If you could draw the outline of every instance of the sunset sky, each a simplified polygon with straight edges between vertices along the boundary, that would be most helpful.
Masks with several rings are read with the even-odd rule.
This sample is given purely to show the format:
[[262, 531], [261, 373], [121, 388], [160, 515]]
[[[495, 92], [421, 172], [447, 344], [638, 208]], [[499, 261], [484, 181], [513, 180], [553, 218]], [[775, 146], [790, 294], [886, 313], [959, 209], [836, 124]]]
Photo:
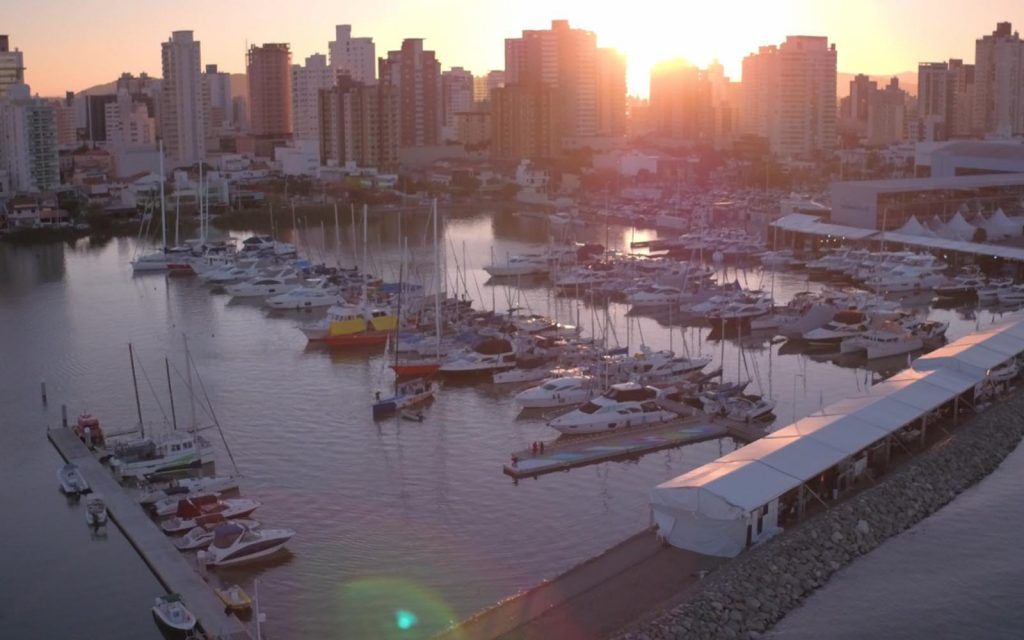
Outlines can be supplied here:
[[352, 23], [355, 36], [373, 36], [379, 55], [398, 46], [404, 37], [425, 37], [427, 47], [436, 51], [444, 67], [464, 66], [476, 73], [503, 68], [503, 40], [525, 29], [548, 28], [551, 19], [567, 18], [572, 26], [596, 31], [599, 45], [619, 48], [628, 58], [629, 93], [646, 97], [649, 68], [659, 60], [682, 57], [702, 67], [717, 56], [733, 79], [739, 79], [742, 58], [760, 45], [780, 43], [788, 35], [826, 35], [837, 44], [840, 71], [884, 74], [915, 70], [917, 62], [959, 57], [973, 62], [975, 38], [992, 31], [999, 20], [1024, 22], [1021, 0], [981, 0], [973, 3], [951, 0], [863, 0], [843, 3], [826, 0], [678, 1], [632, 0], [624, 3], [538, 0], [457, 2], [452, 0], [363, 2], [332, 0], [295, 0], [288, 2], [217, 0], [104, 0], [100, 2], [73, 2], [69, 0], [4, 1], [2, 33], [10, 34], [11, 44], [25, 52], [26, 78], [35, 93], [53, 96], [114, 80], [122, 71], [160, 73], [160, 44], [175, 30], [193, 30], [202, 44], [203, 63], [216, 63], [225, 71], [244, 72], [245, 43], [289, 42], [296, 62], [315, 52], [325, 53], [335, 24]]

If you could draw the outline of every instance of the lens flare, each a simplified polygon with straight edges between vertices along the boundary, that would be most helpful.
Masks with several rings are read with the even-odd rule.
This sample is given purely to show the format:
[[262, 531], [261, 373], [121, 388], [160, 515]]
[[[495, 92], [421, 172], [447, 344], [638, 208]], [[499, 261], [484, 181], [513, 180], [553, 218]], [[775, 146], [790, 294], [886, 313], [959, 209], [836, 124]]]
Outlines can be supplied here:
[[395, 612], [396, 624], [399, 629], [404, 630], [408, 630], [417, 624], [418, 618], [415, 613], [407, 610], [399, 610]]
[[344, 585], [339, 594], [338, 620], [343, 629], [344, 637], [407, 640], [415, 638], [427, 639], [447, 627], [456, 619], [455, 615], [439, 596], [407, 578], [391, 577], [366, 577], [354, 580]]

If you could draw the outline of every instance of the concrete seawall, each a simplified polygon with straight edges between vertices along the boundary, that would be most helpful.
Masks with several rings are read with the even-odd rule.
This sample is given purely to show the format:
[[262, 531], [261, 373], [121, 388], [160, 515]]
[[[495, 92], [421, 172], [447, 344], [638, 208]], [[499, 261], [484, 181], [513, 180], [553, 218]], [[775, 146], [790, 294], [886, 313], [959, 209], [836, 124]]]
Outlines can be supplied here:
[[826, 582], [833, 573], [891, 537], [907, 529], [953, 500], [957, 495], [992, 472], [1020, 442], [1024, 432], [1024, 395], [1016, 394], [965, 422], [950, 436], [884, 478], [882, 482], [816, 516], [801, 525], [732, 560], [707, 576], [701, 589], [679, 606], [648, 617], [617, 637], [622, 640], [757, 638]]

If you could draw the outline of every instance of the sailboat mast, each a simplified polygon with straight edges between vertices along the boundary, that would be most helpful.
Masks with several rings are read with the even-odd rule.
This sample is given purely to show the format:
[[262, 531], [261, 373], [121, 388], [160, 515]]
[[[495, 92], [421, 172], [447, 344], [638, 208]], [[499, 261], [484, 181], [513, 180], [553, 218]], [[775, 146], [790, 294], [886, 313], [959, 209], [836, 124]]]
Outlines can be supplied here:
[[186, 359], [187, 383], [187, 388], [189, 393], [190, 411], [190, 423], [189, 430], [194, 431], [197, 425], [196, 414], [195, 397], [192, 380], [192, 373], [191, 358], [188, 345], [187, 336], [183, 333], [183, 340]]
[[179, 232], [180, 230], [180, 194], [176, 188], [175, 194], [176, 198], [175, 207], [175, 247], [180, 246]]
[[206, 232], [204, 210], [204, 193], [203, 170], [203, 162], [200, 160], [199, 169], [197, 191], [197, 202], [199, 211], [200, 223], [200, 239], [205, 245], [206, 237]]
[[161, 141], [159, 150], [160, 150], [159, 168], [160, 172], [160, 200], [161, 212], [162, 234], [162, 244], [163, 250], [166, 254], [167, 246], [166, 213], [165, 210], [165, 184], [164, 161], [163, 142]]
[[336, 243], [335, 252], [336, 250], [336, 264], [340, 269], [341, 263], [341, 244], [339, 219], [337, 204], [335, 201], [334, 206], [335, 239]]
[[136, 404], [139, 423], [140, 432], [143, 437], [145, 435], [139, 394], [138, 389], [137, 380], [134, 362], [134, 355], [132, 343], [129, 343], [129, 350], [131, 370]]
[[172, 418], [172, 429], [177, 430], [176, 414], [174, 402], [173, 391], [169, 368], [169, 361], [167, 357], [165, 357], [165, 368], [167, 380]]
[[441, 306], [441, 281], [440, 270], [441, 254], [438, 235], [437, 204], [435, 197], [432, 204], [434, 245], [435, 253], [435, 277], [436, 281], [435, 296], [435, 321], [436, 343], [436, 357], [440, 360], [440, 345], [442, 329]]
[[365, 275], [367, 273], [367, 254], [368, 232], [368, 209], [366, 204], [364, 202], [363, 211], [363, 246], [361, 272], [364, 274], [362, 281], [362, 298], [365, 303], [367, 296], [367, 285]]

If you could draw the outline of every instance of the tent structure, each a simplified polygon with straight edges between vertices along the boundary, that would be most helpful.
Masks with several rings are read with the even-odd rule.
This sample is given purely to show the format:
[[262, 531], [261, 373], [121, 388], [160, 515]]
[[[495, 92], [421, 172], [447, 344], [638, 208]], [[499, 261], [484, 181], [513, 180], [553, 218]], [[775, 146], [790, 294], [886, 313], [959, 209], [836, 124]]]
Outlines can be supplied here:
[[998, 232], [998, 237], [1018, 237], [1024, 234], [1024, 225], [1019, 218], [1013, 220], [1006, 216], [1005, 212], [1000, 208], [987, 220], [985, 227], [991, 240], [993, 232]]
[[899, 233], [916, 236], [934, 237], [935, 233], [920, 223], [915, 216], [911, 216], [900, 228], [896, 230]]
[[799, 420], [717, 460], [660, 485], [651, 492], [650, 504], [660, 534], [671, 544], [709, 555], [730, 557], [778, 532], [779, 498], [809, 483], [830, 469], [851, 469], [843, 463], [858, 460], [865, 465], [864, 452], [940, 407], [978, 388], [986, 381], [992, 368], [1024, 354], [1024, 320], [962, 338], [917, 360], [912, 367], [869, 389], [865, 394], [830, 404], [819, 413]]
[[952, 239], [969, 241], [973, 238], [976, 228], [966, 221], [963, 215], [958, 211], [951, 219], [944, 224], [942, 230], [938, 232], [941, 237]]

